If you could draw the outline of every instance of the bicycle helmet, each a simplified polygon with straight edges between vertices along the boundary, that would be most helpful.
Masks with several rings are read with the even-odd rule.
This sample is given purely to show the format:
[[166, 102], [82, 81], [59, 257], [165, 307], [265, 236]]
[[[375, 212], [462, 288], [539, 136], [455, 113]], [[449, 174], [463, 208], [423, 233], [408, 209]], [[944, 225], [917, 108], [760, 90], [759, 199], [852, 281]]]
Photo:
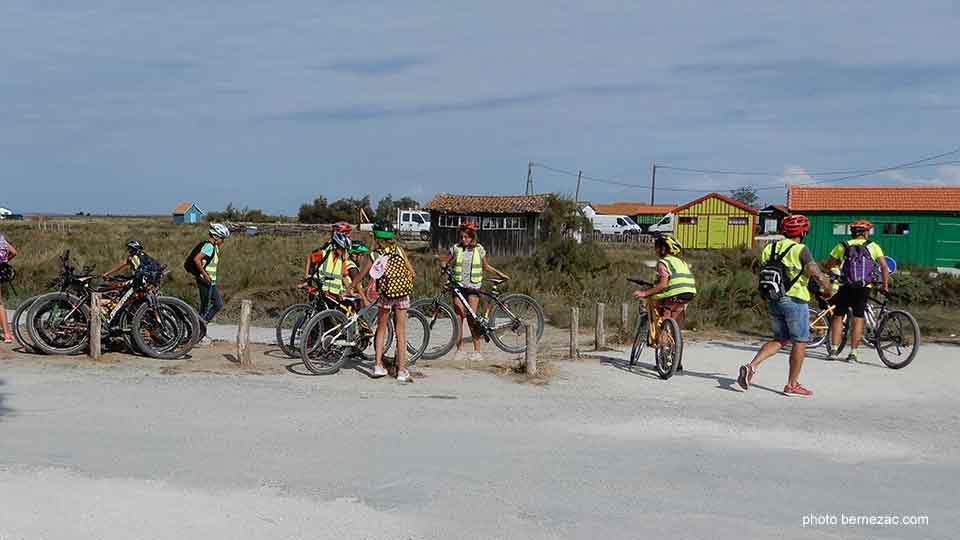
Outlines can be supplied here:
[[859, 220], [850, 224], [849, 228], [852, 234], [857, 234], [871, 231], [873, 229], [873, 225], [870, 221], [866, 220]]
[[224, 225], [219, 223], [212, 223], [209, 228], [209, 234], [214, 237], [221, 239], [225, 239], [230, 236], [230, 232], [228, 228]]
[[352, 231], [352, 227], [349, 223], [343, 222], [336, 222], [332, 227], [333, 233], [343, 233], [349, 235]]
[[678, 256], [682, 251], [683, 247], [680, 242], [670, 236], [658, 236], [655, 241], [655, 246], [664, 250], [669, 255]]
[[342, 232], [334, 232], [331, 239], [332, 243], [336, 246], [345, 250], [350, 250], [351, 246], [351, 240], [349, 236]]
[[351, 244], [350, 251], [349, 249], [350, 254], [361, 254], [368, 253], [370, 250], [363, 241], [359, 240], [354, 240]]
[[395, 237], [396, 229], [392, 222], [385, 220], [378, 220], [373, 226], [373, 234], [375, 238], [382, 239], [391, 239]]
[[781, 233], [787, 237], [791, 238], [795, 238], [803, 236], [809, 231], [810, 223], [806, 216], [799, 214], [793, 214], [784, 218], [781, 224]]
[[476, 224], [470, 221], [465, 221], [459, 225], [458, 231], [469, 231], [476, 232], [478, 228]]
[[127, 249], [132, 252], [141, 252], [144, 250], [143, 246], [139, 241], [135, 240], [129, 240], [126, 245]]

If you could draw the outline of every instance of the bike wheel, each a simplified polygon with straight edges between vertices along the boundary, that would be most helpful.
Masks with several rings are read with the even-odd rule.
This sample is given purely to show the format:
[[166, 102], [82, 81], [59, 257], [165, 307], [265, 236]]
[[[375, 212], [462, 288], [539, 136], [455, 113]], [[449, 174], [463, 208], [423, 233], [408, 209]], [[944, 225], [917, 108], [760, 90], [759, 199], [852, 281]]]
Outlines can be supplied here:
[[296, 304], [287, 308], [281, 315], [277, 323], [276, 332], [277, 344], [286, 355], [292, 358], [300, 358], [299, 344], [302, 331], [305, 325], [313, 315], [315, 311], [312, 305], [308, 304]]
[[202, 327], [199, 315], [193, 306], [177, 297], [164, 296], [159, 299], [171, 307], [176, 309], [186, 332], [181, 341], [180, 346], [185, 356], [202, 338]]
[[308, 321], [303, 330], [298, 348], [305, 367], [315, 375], [329, 375], [337, 372], [350, 356], [353, 346], [347, 343], [354, 343], [353, 329], [347, 326], [347, 317], [338, 310], [326, 310], [317, 314]]
[[431, 360], [439, 358], [447, 354], [455, 345], [458, 334], [458, 325], [456, 315], [452, 307], [448, 304], [430, 299], [423, 299], [411, 303], [410, 311], [418, 311], [426, 316], [429, 324], [429, 345], [420, 357], [426, 360]]
[[818, 320], [817, 318], [821, 315], [821, 311], [811, 307], [809, 308], [810, 332], [810, 338], [807, 345], [807, 349], [813, 349], [821, 346], [827, 342], [829, 332], [830, 320], [829, 316]]
[[918, 323], [910, 313], [900, 310], [893, 310], [886, 313], [881, 320], [876, 333], [875, 346], [881, 360], [888, 367], [892, 369], [900, 369], [910, 364], [915, 357], [919, 349], [921, 336]]
[[661, 323], [657, 338], [656, 367], [658, 374], [662, 379], [666, 380], [670, 378], [674, 375], [681, 360], [683, 345], [681, 331], [678, 323], [674, 320], [670, 318], [665, 318]]
[[137, 349], [147, 356], [159, 359], [176, 359], [186, 354], [181, 345], [187, 332], [186, 325], [181, 319], [181, 315], [177, 309], [157, 298], [156, 302], [144, 302], [132, 316], [131, 329], [131, 334]]
[[539, 342], [543, 334], [545, 323], [545, 318], [542, 308], [532, 297], [519, 293], [512, 293], [499, 298], [498, 302], [494, 306], [490, 316], [489, 324], [492, 330], [492, 338], [495, 344], [502, 350], [509, 353], [523, 353], [526, 349], [526, 339], [524, 327], [528, 322], [536, 331], [536, 337]]
[[633, 366], [637, 364], [647, 341], [649, 328], [647, 316], [644, 312], [638, 318], [634, 341], [631, 350], [629, 361], [629, 365]]
[[18, 344], [23, 348], [24, 352], [37, 354], [41, 354], [44, 352], [34, 345], [33, 341], [29, 338], [29, 334], [25, 327], [27, 322], [26, 314], [39, 296], [34, 296], [25, 300], [20, 304], [15, 312], [11, 322], [10, 322], [14, 336]]
[[431, 332], [429, 324], [429, 319], [422, 313], [418, 311], [410, 309], [407, 313], [407, 318], [405, 330], [406, 335], [405, 338], [407, 355], [406, 360], [407, 367], [415, 365], [416, 361], [422, 357], [429, 345], [431, 338]]
[[34, 345], [45, 353], [53, 355], [71, 355], [80, 353], [89, 343], [89, 309], [81, 299], [64, 293], [49, 293], [37, 298], [27, 313], [27, 331]]

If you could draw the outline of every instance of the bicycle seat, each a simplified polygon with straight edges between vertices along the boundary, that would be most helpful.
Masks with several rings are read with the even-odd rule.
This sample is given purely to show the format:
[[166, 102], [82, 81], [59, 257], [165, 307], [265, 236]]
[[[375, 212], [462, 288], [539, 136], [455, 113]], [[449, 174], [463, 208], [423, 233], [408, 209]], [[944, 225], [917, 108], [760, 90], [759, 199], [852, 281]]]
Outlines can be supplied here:
[[637, 278], [629, 277], [628, 276], [627, 281], [641, 286], [652, 287], [654, 286], [651, 282]]
[[499, 285], [504, 283], [509, 280], [505, 279], [498, 278], [494, 278], [489, 280], [493, 287], [497, 287]]

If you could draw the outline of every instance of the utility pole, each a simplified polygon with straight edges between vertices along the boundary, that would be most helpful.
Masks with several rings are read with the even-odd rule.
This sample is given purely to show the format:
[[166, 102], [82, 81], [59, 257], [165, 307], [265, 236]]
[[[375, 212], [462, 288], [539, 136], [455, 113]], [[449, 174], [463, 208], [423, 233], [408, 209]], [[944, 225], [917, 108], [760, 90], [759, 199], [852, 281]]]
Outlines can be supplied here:
[[575, 204], [579, 204], [579, 196], [581, 187], [582, 171], [581, 169], [578, 173], [577, 184], [576, 189], [575, 200]]
[[655, 199], [656, 177], [657, 166], [654, 161], [652, 165], [651, 186], [651, 195], [650, 204], [653, 205], [655, 204]]
[[534, 195], [533, 181], [533, 177], [532, 172], [533, 162], [529, 160], [528, 165], [528, 171], [526, 187], [526, 195]]

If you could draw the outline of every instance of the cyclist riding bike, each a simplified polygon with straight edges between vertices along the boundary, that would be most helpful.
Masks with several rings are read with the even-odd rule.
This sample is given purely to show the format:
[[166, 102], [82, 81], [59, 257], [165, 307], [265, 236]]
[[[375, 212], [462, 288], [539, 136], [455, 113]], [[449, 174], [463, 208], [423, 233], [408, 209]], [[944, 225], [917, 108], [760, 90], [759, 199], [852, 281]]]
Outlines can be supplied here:
[[882, 248], [868, 237], [874, 225], [866, 220], [860, 220], [850, 224], [851, 239], [840, 242], [831, 250], [829, 259], [823, 266], [828, 272], [836, 268], [840, 269], [840, 287], [834, 298], [835, 309], [831, 323], [831, 342], [828, 346], [828, 360], [840, 360], [838, 351], [842, 337], [844, 318], [849, 314], [853, 315], [850, 327], [852, 348], [846, 360], [850, 362], [858, 361], [858, 350], [864, 330], [865, 312], [868, 299], [879, 277], [880, 292], [884, 293], [888, 290], [890, 274]]
[[138, 240], [129, 240], [126, 245], [128, 252], [128, 256], [113, 267], [108, 271], [100, 276], [105, 279], [127, 267], [133, 273], [139, 270], [141, 263], [141, 256], [145, 255], [143, 246]]

